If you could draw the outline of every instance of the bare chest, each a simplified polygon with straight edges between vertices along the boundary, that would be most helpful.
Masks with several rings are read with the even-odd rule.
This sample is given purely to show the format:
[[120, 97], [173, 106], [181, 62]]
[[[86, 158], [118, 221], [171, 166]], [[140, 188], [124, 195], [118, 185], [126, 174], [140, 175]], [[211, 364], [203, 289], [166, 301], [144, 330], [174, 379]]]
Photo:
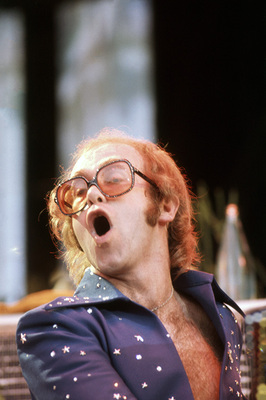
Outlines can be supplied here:
[[174, 344], [185, 369], [195, 400], [219, 400], [219, 384], [220, 380], [221, 364], [218, 358], [219, 355], [202, 335], [195, 326], [184, 321], [182, 325], [182, 330], [174, 334], [173, 339]]
[[190, 315], [180, 314], [175, 318], [173, 314], [164, 325], [170, 334], [188, 377], [195, 400], [219, 400], [219, 388], [221, 368], [221, 362], [223, 351], [223, 347], [213, 325], [201, 307], [194, 304], [189, 304]]

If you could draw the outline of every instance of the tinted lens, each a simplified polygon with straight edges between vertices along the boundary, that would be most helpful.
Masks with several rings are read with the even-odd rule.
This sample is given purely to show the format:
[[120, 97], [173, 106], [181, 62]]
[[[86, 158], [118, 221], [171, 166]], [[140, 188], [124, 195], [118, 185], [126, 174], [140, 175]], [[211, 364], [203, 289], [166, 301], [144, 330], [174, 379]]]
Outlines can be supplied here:
[[87, 194], [87, 190], [88, 190], [86, 181], [81, 178], [74, 178], [64, 183], [58, 188], [57, 195], [58, 202], [61, 210], [64, 214], [72, 214], [82, 210], [86, 203]]
[[109, 196], [116, 196], [124, 194], [132, 188], [132, 175], [131, 170], [128, 164], [123, 161], [118, 161], [120, 162], [115, 162], [104, 167], [98, 172], [97, 179], [98, 184], [103, 193]]

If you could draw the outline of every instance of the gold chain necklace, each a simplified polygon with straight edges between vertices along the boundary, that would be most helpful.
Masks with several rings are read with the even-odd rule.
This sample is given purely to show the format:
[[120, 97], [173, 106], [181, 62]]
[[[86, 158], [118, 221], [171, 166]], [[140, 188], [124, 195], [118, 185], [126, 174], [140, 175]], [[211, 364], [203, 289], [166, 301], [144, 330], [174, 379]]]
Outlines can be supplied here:
[[161, 308], [165, 306], [171, 299], [174, 293], [174, 288], [172, 285], [172, 290], [170, 295], [165, 302], [151, 309], [152, 312], [156, 311]]

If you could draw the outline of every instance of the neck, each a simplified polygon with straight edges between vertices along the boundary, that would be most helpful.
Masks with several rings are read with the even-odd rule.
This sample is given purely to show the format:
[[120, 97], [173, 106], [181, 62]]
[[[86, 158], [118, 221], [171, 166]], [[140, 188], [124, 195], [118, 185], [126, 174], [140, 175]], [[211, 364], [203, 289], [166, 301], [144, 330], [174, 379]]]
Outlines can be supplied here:
[[[168, 262], [162, 263], [157, 267], [153, 263], [150, 265], [146, 262], [137, 269], [133, 269], [130, 273], [127, 272], [123, 277], [120, 273], [119, 277], [101, 275], [116, 287], [116, 288], [133, 301], [140, 304], [153, 311], [163, 307], [165, 303], [169, 303], [173, 295], [173, 289], [170, 271], [170, 266]], [[95, 270], [95, 273], [99, 274], [99, 270]]]
[[160, 309], [164, 308], [171, 300], [173, 296], [174, 292], [174, 287], [172, 286], [171, 294], [170, 295], [164, 302], [159, 304], [151, 309], [152, 312], [155, 312], [159, 310]]
[[[142, 252], [142, 256], [129, 259], [126, 265], [120, 266], [120, 268], [108, 269], [112, 272], [107, 275], [100, 274], [104, 277], [126, 296], [133, 301], [142, 305], [151, 310], [160, 306], [167, 300], [172, 293], [172, 283], [170, 271], [170, 259], [168, 245], [167, 236], [166, 233], [164, 241], [158, 234], [160, 240], [156, 240], [153, 235], [152, 241], [153, 245], [149, 249], [148, 247], [146, 254]], [[99, 270], [95, 273], [99, 274]]]

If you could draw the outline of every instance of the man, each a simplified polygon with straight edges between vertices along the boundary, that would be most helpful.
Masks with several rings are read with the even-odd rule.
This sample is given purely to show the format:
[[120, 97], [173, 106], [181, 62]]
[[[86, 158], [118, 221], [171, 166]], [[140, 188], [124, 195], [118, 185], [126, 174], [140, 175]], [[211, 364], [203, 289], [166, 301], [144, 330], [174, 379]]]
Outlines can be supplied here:
[[51, 399], [100, 400], [116, 399], [161, 400], [218, 400], [243, 398], [240, 385], [240, 372], [241, 336], [236, 319], [224, 302], [240, 311], [236, 304], [220, 289], [212, 276], [192, 269], [199, 259], [196, 249], [197, 242], [194, 230], [191, 197], [185, 179], [169, 154], [163, 149], [150, 142], [132, 139], [119, 132], [102, 132], [98, 137], [84, 142], [78, 148], [71, 166], [62, 176], [49, 197], [48, 204], [52, 233], [66, 247], [65, 258], [72, 277], [78, 286], [74, 297], [61, 298], [27, 313], [20, 321], [17, 332], [18, 352], [22, 369], [34, 399], [43, 400]]

